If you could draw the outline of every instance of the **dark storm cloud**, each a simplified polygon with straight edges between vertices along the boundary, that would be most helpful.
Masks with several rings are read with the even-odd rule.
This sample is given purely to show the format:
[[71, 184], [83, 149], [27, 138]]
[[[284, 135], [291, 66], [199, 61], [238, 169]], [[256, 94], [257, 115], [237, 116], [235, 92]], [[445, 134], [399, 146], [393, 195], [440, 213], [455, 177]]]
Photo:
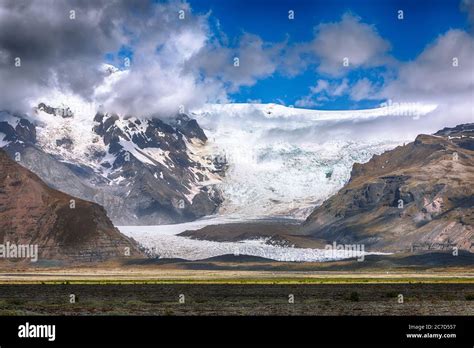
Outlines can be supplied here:
[[[106, 52], [117, 50], [123, 40], [123, 20], [131, 13], [137, 16], [148, 11], [149, 1], [90, 1], [80, 0], [64, 1], [44, 0], [40, 1], [18, 0], [8, 0], [0, 2], [0, 80], [3, 86], [0, 100], [2, 108], [7, 108], [24, 110], [27, 99], [34, 97], [53, 87], [69, 90], [86, 98], [90, 97], [93, 90], [102, 80], [103, 76], [98, 70]], [[21, 58], [21, 67], [15, 67], [15, 58]], [[75, 18], [71, 19], [71, 11], [75, 11]]]

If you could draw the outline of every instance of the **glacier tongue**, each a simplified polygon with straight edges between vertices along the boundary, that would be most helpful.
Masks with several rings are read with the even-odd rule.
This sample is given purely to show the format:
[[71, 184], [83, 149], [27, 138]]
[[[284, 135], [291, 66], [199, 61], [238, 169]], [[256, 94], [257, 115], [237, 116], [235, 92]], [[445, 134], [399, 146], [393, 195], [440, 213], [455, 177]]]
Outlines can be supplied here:
[[[227, 218], [203, 219], [203, 220], [173, 225], [147, 226], [124, 226], [118, 227], [121, 232], [130, 237], [136, 240], [146, 249], [150, 256], [162, 258], [180, 258], [188, 260], [200, 260], [213, 257], [232, 254], [236, 255], [245, 255], [256, 256], [278, 261], [303, 262], [317, 262], [346, 259], [352, 257], [347, 255], [344, 250], [336, 251], [321, 249], [298, 248], [273, 245], [267, 244], [265, 239], [260, 239], [246, 240], [238, 242], [220, 242], [201, 240], [197, 240], [176, 235], [185, 230], [195, 230], [211, 224], [232, 223], [233, 219]], [[383, 254], [375, 252], [362, 252], [357, 256], [376, 254]]]

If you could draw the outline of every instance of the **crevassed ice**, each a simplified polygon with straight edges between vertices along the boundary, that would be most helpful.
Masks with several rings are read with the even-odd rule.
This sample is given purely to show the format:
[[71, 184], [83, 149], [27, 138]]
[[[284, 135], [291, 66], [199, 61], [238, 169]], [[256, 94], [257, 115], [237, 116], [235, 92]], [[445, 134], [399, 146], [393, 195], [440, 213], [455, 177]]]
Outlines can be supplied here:
[[[336, 192], [348, 181], [353, 163], [365, 163], [375, 154], [379, 154], [411, 140], [413, 135], [389, 129], [382, 135], [376, 127], [372, 131], [369, 124], [390, 115], [388, 107], [364, 110], [325, 111], [298, 109], [272, 104], [244, 104], [208, 105], [201, 109], [194, 111], [192, 115], [205, 130], [210, 142], [229, 164], [229, 169], [220, 187], [224, 196], [224, 202], [219, 211], [220, 215], [241, 217], [242, 219], [267, 217], [271, 216], [304, 219], [314, 208]], [[401, 106], [402, 113], [394, 117], [406, 119], [406, 115], [412, 114], [417, 117], [433, 110], [435, 106], [414, 104], [411, 111], [408, 106]], [[362, 132], [357, 130], [362, 123], [364, 128]]]

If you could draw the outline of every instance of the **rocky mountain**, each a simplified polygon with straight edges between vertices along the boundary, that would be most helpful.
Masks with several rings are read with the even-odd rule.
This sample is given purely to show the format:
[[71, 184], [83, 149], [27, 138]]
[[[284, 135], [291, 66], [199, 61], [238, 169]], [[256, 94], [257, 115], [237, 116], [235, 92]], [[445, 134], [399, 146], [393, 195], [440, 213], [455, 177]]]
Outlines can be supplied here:
[[474, 123], [444, 129], [432, 135], [419, 135], [413, 142], [375, 156], [366, 164], [354, 164], [349, 182], [335, 195], [330, 198], [312, 212], [303, 225], [303, 232], [307, 237], [345, 244], [361, 243], [366, 245], [366, 249], [393, 251], [420, 250], [452, 250], [456, 248], [474, 252]]
[[206, 136], [196, 121], [183, 114], [177, 116], [166, 122], [158, 119], [141, 119], [134, 117], [120, 117], [114, 114], [102, 113], [74, 113], [67, 107], [55, 108], [42, 103], [37, 107], [34, 115], [14, 115], [4, 111], [0, 113], [0, 146], [19, 163], [35, 173], [51, 187], [83, 199], [95, 202], [104, 206], [115, 225], [149, 225], [189, 221], [215, 212], [222, 200], [218, 187], [225, 170], [225, 163], [212, 153], [213, 149], [208, 145]]
[[38, 245], [38, 260], [57, 260], [96, 261], [127, 256], [137, 257], [142, 255], [134, 241], [121, 234], [113, 225], [103, 208], [96, 204], [76, 198], [50, 188], [37, 176], [15, 162], [2, 150], [0, 150], [0, 243], [4, 245]]

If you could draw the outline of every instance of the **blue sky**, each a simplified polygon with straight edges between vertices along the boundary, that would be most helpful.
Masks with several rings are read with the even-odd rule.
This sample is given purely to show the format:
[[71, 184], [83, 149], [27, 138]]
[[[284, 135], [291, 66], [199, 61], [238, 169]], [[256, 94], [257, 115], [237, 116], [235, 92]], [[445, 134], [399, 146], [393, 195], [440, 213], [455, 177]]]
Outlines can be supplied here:
[[[431, 43], [440, 35], [451, 29], [468, 30], [469, 22], [465, 12], [460, 11], [460, 2], [451, 0], [403, 0], [361, 0], [357, 1], [337, 0], [333, 1], [301, 0], [292, 1], [276, 0], [191, 0], [190, 4], [195, 13], [205, 14], [211, 11], [210, 23], [212, 28], [216, 29], [216, 22], [229, 39], [230, 44], [235, 43], [244, 32], [258, 35], [263, 41], [277, 43], [287, 40], [288, 45], [311, 41], [314, 35], [314, 29], [319, 23], [338, 22], [344, 13], [350, 13], [359, 17], [362, 22], [373, 26], [381, 37], [391, 44], [390, 56], [401, 62], [407, 62], [413, 60]], [[230, 93], [230, 97], [236, 102], [245, 102], [249, 100], [260, 100], [264, 102], [275, 102], [293, 105], [303, 96], [307, 94], [310, 87], [315, 85], [317, 80], [327, 78], [326, 74], [320, 74], [313, 65], [295, 76], [288, 77], [278, 71], [265, 78], [260, 79], [252, 86], [243, 86], [236, 92]], [[363, 108], [376, 106], [382, 99], [353, 101], [346, 95], [342, 95], [320, 103], [317, 108], [330, 109]], [[350, 85], [362, 77], [366, 77], [373, 82], [380, 80], [379, 70], [360, 68], [352, 71], [346, 76]], [[399, 21], [396, 14], [399, 9], [404, 10], [404, 19]], [[288, 10], [295, 10], [295, 20], [288, 20]]]

